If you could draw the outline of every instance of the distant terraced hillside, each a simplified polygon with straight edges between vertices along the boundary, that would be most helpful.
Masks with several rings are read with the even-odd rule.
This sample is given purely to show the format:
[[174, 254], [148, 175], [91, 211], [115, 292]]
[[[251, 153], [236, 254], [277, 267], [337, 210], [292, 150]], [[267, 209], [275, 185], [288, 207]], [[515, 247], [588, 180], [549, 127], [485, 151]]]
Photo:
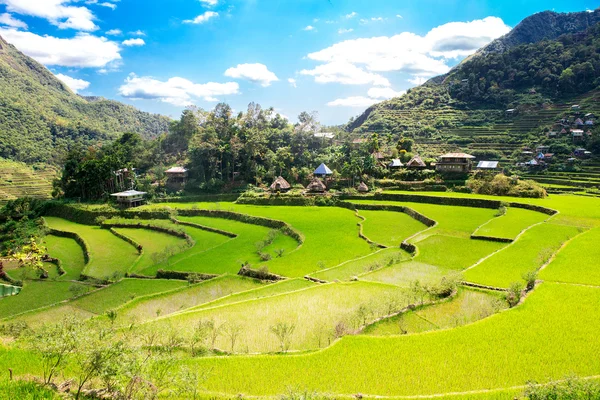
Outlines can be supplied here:
[[52, 180], [56, 177], [57, 173], [56, 169], [49, 167], [38, 169], [33, 168], [25, 164], [8, 160], [0, 159], [0, 205], [7, 201], [22, 197], [31, 197], [44, 199], [51, 197], [52, 185]]

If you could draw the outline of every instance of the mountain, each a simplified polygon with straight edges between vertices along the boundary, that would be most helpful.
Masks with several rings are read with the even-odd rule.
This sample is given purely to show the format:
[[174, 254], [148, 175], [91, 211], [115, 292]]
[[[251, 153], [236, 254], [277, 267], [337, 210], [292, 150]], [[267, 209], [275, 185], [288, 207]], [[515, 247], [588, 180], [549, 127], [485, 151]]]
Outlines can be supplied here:
[[563, 14], [547, 11], [526, 18], [507, 34], [484, 47], [452, 69], [449, 73], [431, 79], [423, 85], [409, 90], [406, 95], [373, 105], [362, 114], [348, 124], [347, 129], [356, 133], [377, 132], [398, 134], [431, 140], [448, 138], [457, 128], [482, 126], [489, 129], [491, 123], [506, 124], [504, 112], [507, 108], [526, 108], [564, 101], [593, 90], [600, 85], [600, 57], [599, 53], [600, 23], [600, 8], [592, 12], [583, 12]]
[[39, 162], [46, 163], [55, 161], [56, 157], [76, 144], [88, 145], [113, 139], [121, 132], [136, 132], [145, 137], [154, 137], [168, 130], [170, 119], [164, 116], [140, 111], [131, 106], [99, 97], [87, 98], [74, 93], [45, 67], [24, 54], [0, 37], [0, 158], [8, 159], [30, 163]]

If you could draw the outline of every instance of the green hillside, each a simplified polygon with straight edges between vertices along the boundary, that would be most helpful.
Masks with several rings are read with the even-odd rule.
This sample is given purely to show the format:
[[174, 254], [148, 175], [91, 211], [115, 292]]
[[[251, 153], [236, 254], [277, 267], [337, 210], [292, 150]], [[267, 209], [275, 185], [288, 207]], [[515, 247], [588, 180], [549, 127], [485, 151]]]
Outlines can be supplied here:
[[29, 163], [54, 161], [58, 154], [78, 143], [86, 145], [112, 139], [119, 133], [130, 131], [138, 133], [145, 137], [154, 137], [168, 130], [169, 121], [167, 117], [140, 111], [131, 106], [114, 101], [98, 98], [87, 99], [75, 94], [42, 65], [23, 54], [0, 37], [0, 157]]

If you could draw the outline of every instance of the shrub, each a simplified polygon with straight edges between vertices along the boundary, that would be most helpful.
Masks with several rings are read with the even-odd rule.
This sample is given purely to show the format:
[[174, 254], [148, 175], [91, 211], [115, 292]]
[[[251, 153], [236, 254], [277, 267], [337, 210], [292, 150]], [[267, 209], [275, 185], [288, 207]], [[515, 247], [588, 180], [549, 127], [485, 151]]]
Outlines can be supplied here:
[[600, 383], [596, 381], [588, 381], [574, 378], [570, 378], [561, 382], [553, 382], [542, 385], [536, 384], [534, 381], [529, 383], [524, 395], [528, 400], [566, 400], [589, 399], [596, 399], [600, 398]]
[[524, 273], [522, 277], [525, 282], [527, 291], [530, 291], [534, 288], [536, 280], [537, 280], [538, 272], [537, 270], [533, 270], [528, 272]]
[[513, 282], [510, 286], [505, 296], [505, 299], [511, 308], [515, 306], [520, 302], [522, 295], [523, 291], [523, 287], [522, 283], [518, 282]]

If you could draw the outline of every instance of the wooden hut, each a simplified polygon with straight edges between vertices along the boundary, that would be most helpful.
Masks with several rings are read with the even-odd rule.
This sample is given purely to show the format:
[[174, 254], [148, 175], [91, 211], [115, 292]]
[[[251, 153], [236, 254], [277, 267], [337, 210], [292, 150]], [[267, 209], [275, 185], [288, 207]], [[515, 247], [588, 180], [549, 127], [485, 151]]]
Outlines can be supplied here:
[[314, 193], [322, 193], [326, 191], [327, 190], [326, 186], [320, 179], [315, 177], [309, 184], [307, 187], [307, 191]]
[[367, 185], [363, 182], [361, 182], [357, 189], [359, 191], [357, 192], [365, 193], [369, 192], [369, 189]]
[[282, 176], [278, 176], [270, 186], [270, 190], [273, 192], [286, 192], [290, 190], [291, 186]]
[[426, 165], [419, 155], [415, 155], [406, 165], [407, 168], [415, 169], [422, 168], [426, 168]]
[[187, 183], [188, 171], [185, 167], [175, 166], [165, 171], [167, 178], [167, 185], [171, 187], [178, 188], [183, 187]]

